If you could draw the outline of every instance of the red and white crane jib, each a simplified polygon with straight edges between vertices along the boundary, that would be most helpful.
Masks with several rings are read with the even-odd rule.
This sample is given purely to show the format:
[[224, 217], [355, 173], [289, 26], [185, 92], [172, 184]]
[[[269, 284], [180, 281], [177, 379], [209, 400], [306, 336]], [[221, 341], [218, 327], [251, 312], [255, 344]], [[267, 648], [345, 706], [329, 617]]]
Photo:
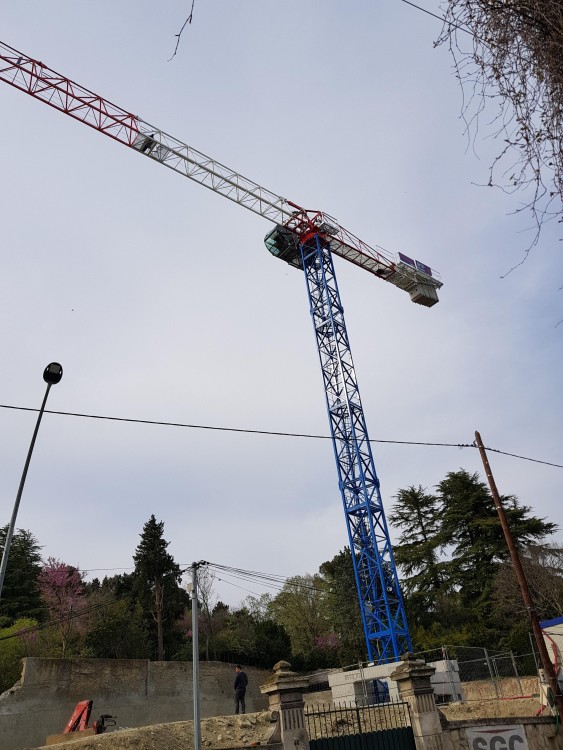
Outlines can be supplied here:
[[333, 253], [409, 292], [412, 300], [430, 307], [438, 301], [436, 290], [442, 286], [436, 274], [428, 267], [403, 256], [397, 259], [382, 248], [374, 249], [339, 225], [333, 218], [319, 211], [309, 211], [261, 186], [96, 94], [52, 70], [43, 64], [0, 42], [0, 79], [93, 128], [258, 214], [278, 225], [286, 227], [301, 239], [310, 232], [319, 232], [328, 238]]
[[43, 63], [28, 57], [0, 41], [0, 79], [80, 121], [127, 145], [131, 145], [138, 134], [137, 121], [136, 117], [99, 96], [46, 67]]

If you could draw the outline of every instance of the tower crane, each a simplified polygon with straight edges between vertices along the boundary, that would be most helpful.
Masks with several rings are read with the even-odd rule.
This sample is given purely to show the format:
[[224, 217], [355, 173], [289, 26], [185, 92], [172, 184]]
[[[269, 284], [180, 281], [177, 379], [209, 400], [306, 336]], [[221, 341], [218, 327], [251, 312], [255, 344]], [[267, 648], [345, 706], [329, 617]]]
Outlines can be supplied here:
[[269, 220], [275, 226], [265, 237], [265, 245], [272, 254], [296, 268], [303, 270], [319, 356], [337, 470], [369, 662], [384, 663], [396, 660], [411, 647], [403, 600], [358, 386], [333, 261], [334, 254], [407, 292], [413, 302], [430, 308], [438, 301], [437, 291], [442, 285], [438, 275], [428, 266], [401, 253], [396, 257], [380, 247], [371, 247], [343, 227], [331, 216], [319, 210], [310, 210], [270, 191], [100, 96], [52, 70], [42, 63], [0, 42], [0, 79], [20, 90], [153, 160], [160, 163]]

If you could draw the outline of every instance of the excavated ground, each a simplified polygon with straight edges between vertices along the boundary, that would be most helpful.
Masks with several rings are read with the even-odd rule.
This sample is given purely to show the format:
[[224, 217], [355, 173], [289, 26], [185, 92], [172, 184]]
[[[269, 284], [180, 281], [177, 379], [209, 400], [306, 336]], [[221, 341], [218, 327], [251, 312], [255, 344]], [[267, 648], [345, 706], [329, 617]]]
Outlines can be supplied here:
[[[98, 736], [79, 739], [73, 738], [66, 742], [48, 746], [52, 750], [194, 750], [193, 722], [186, 721], [115, 731]], [[206, 718], [201, 720], [202, 746], [215, 750], [248, 747], [265, 744], [273, 729], [272, 714], [267, 711], [244, 715]], [[503, 700], [491, 699], [454, 703], [439, 709], [447, 720], [454, 721], [481, 718], [518, 718], [535, 716], [542, 707], [538, 698], [516, 698]], [[44, 746], [33, 750], [46, 750], [47, 746]]]
[[[184, 721], [130, 729], [121, 729], [96, 736], [81, 738], [72, 738], [65, 742], [47, 746], [42, 746], [41, 750], [78, 750], [193, 750], [194, 745], [193, 722]], [[216, 750], [265, 744], [274, 727], [271, 712], [265, 712], [235, 716], [206, 718], [201, 720], [202, 746], [208, 748], [212, 747]]]
[[[542, 707], [539, 698], [533, 698], [493, 699], [487, 699], [453, 703], [443, 707], [439, 707], [440, 712], [450, 721], [456, 721], [477, 718], [519, 718], [536, 716]], [[542, 715], [550, 715], [545, 709]]]

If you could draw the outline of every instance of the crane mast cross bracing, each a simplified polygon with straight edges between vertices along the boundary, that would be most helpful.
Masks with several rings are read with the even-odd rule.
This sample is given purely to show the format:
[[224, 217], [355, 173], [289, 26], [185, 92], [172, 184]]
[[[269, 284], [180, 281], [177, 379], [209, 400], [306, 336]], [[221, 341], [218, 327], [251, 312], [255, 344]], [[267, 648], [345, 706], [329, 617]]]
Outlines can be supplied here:
[[268, 190], [54, 71], [37, 61], [0, 42], [0, 79], [93, 128], [273, 222], [276, 226], [264, 239], [270, 253], [304, 271], [323, 380], [328, 414], [368, 655], [369, 659], [381, 663], [400, 658], [411, 646], [402, 597], [369, 440], [332, 260], [335, 254], [408, 292], [413, 302], [430, 307], [438, 301], [437, 290], [443, 285], [432, 268], [399, 253], [397, 259], [382, 248], [373, 248], [339, 225], [335, 219], [321, 211], [308, 210]]
[[436, 292], [442, 285], [435, 271], [424, 265], [410, 259], [405, 262], [380, 247], [373, 248], [339, 225], [335, 220], [319, 211], [309, 211], [263, 187], [118, 106], [0, 41], [0, 79], [112, 138], [235, 202], [278, 225], [289, 227], [300, 238], [304, 233], [324, 227], [331, 239], [331, 252], [408, 292], [414, 301], [429, 307], [439, 301]]

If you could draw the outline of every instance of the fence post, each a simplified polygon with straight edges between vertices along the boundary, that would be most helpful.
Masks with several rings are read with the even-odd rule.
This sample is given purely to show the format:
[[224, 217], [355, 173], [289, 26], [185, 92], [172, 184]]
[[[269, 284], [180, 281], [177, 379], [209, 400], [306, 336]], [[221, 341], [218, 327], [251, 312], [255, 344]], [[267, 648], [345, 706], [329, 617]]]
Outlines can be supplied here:
[[486, 648], [483, 649], [490, 676], [492, 681], [496, 699], [499, 699], [498, 686], [497, 681], [494, 676], [490, 658], [488, 652]]
[[426, 665], [424, 661], [415, 659], [412, 654], [406, 654], [401, 657], [402, 664], [390, 674], [390, 678], [397, 682], [400, 698], [409, 705], [413, 732], [416, 744], [417, 750], [445, 750], [449, 745], [444, 739], [438, 710], [436, 705], [434, 691], [430, 678], [436, 671], [434, 667]]
[[532, 633], [528, 633], [530, 642], [531, 644], [532, 651], [532, 655], [534, 660], [535, 668], [535, 669], [537, 673], [540, 667], [538, 660], [536, 656], [534, 639], [533, 638]]
[[285, 750], [309, 750], [309, 740], [305, 725], [303, 691], [309, 685], [308, 677], [302, 677], [291, 670], [291, 665], [285, 661], [279, 661], [273, 668], [273, 675], [260, 689], [262, 693], [268, 696], [270, 711], [279, 713], [280, 740]]
[[524, 694], [523, 693], [522, 685], [521, 683], [516, 661], [514, 655], [513, 651], [510, 651], [511, 658], [514, 671], [518, 686], [519, 694], [520, 695]]

